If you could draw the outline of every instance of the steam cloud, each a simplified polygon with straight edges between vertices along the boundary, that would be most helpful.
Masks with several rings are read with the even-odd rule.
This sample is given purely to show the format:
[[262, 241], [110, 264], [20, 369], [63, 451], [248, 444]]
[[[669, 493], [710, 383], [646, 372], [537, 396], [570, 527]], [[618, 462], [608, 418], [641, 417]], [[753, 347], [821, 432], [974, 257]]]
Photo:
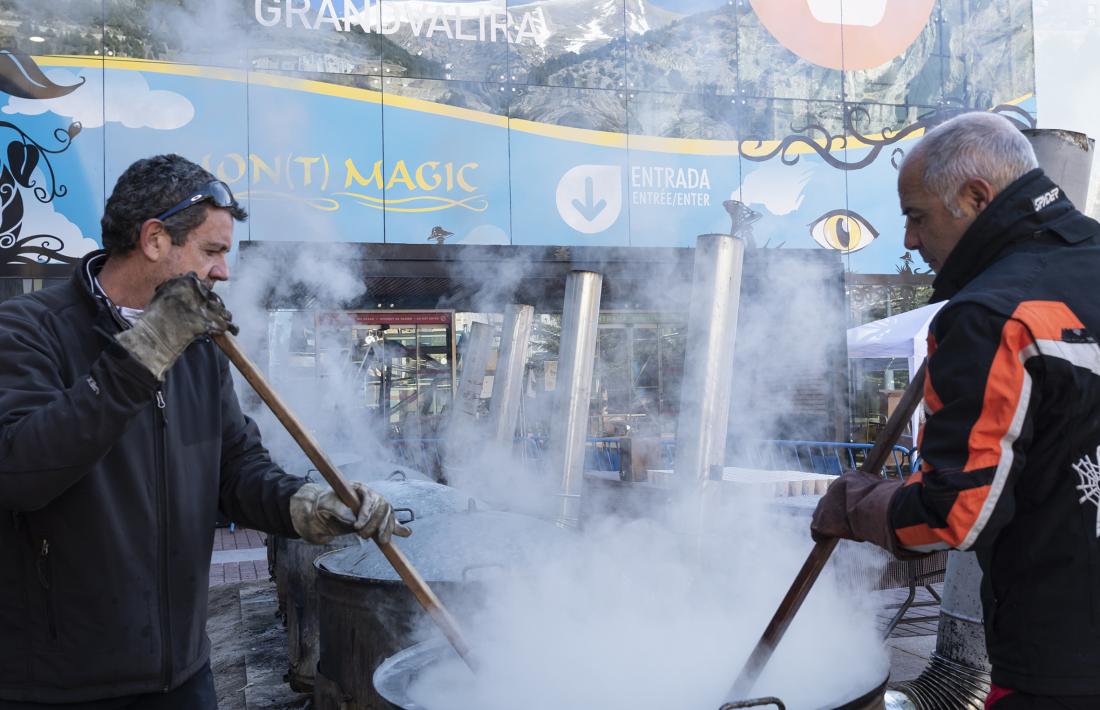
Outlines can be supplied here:
[[[481, 612], [463, 621], [479, 663], [476, 682], [458, 659], [432, 666], [416, 680], [409, 693], [421, 706], [438, 710], [505, 710], [526, 706], [534, 710], [626, 708], [652, 710], [717, 708], [728, 699], [726, 693], [809, 549], [803, 520], [768, 512], [763, 500], [740, 499], [713, 501], [716, 525], [699, 537], [678, 532], [676, 526], [651, 520], [606, 519], [590, 526], [572, 554], [494, 582], [482, 602]], [[879, 685], [886, 678], [888, 663], [861, 588], [833, 573], [821, 578], [751, 695], [775, 695], [792, 708], [810, 709], [850, 701]], [[848, 549], [848, 558], [861, 553], [866, 561], [882, 560], [875, 551]]]
[[[475, 685], [460, 663], [440, 664], [421, 677], [414, 693], [431, 710], [542, 708], [667, 710], [717, 708], [810, 547], [806, 515], [791, 515], [766, 499], [739, 497], [717, 482], [695, 496], [653, 509], [641, 504], [622, 517], [623, 501], [586, 493], [585, 528], [571, 554], [497, 579], [471, 616], [461, 619], [482, 666]], [[361, 302], [366, 291], [352, 246], [323, 244], [324, 218], [303, 204], [292, 224], [279, 224], [280, 232], [312, 243], [292, 258], [248, 256], [224, 294], [241, 328], [242, 345], [262, 366], [291, 407], [348, 474], [366, 481], [386, 476], [395, 464], [379, 420], [365, 416], [362, 376], [341, 356], [298, 362], [292, 353], [310, 330], [312, 349], [337, 353], [346, 342], [325, 342], [321, 329], [312, 329], [312, 310]], [[737, 343], [739, 380], [729, 427], [738, 440], [772, 439], [796, 426], [804, 402], [797, 382], [834, 376], [817, 347], [776, 346], [776, 333], [796, 333], [808, 346], [827, 341], [844, 322], [843, 306], [821, 297], [820, 286], [829, 276], [792, 258], [774, 272], [750, 274], [741, 306], [756, 302], [756, 316], [742, 320]], [[885, 678], [887, 662], [865, 591], [845, 570], [857, 569], [869, 579], [882, 564], [881, 555], [852, 545], [845, 565], [834, 565], [815, 589], [753, 693], [781, 697], [789, 708], [815, 708], [832, 700], [843, 702], [877, 685]], [[559, 480], [515, 447], [493, 445], [475, 426], [447, 430], [450, 482], [495, 507], [549, 518], [554, 515]], [[480, 286], [436, 306], [497, 315], [537, 265], [522, 258], [495, 263], [488, 274], [484, 262], [453, 263], [450, 276], [455, 282]], [[273, 456], [291, 473], [302, 474], [311, 466], [267, 409], [240, 380], [241, 401], [258, 422]], [[669, 269], [652, 277], [630, 305], [635, 310], [686, 311], [692, 284]], [[282, 111], [277, 122], [255, 120], [248, 140], [259, 145], [285, 145], [309, 129], [290, 111]], [[211, 25], [172, 16], [176, 28], [195, 27], [195, 37], [180, 40], [195, 55], [214, 52], [219, 44], [204, 35]], [[549, 397], [527, 394], [523, 407], [528, 421], [550, 420]], [[789, 372], [785, 387], [756, 376], [761, 363], [770, 373]], [[270, 303], [295, 299], [302, 311], [267, 311]], [[276, 239], [252, 223], [251, 239]], [[769, 403], [767, 407], [746, 408], [747, 401]], [[197, 3], [185, 3], [182, 14], [193, 12]], [[715, 226], [725, 225], [725, 217], [716, 213]], [[558, 314], [539, 313], [538, 322]]]

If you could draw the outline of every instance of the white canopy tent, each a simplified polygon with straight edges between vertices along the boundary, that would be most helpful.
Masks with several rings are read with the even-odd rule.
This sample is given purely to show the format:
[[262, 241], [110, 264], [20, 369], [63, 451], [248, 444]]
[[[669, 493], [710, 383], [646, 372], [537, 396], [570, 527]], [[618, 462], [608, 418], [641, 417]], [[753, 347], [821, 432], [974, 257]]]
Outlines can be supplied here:
[[[861, 358], [903, 358], [907, 361], [910, 380], [927, 354], [927, 332], [931, 320], [945, 303], [941, 302], [868, 323], [847, 330], [848, 359]], [[911, 423], [911, 431], [915, 434], [919, 429], [920, 410], [914, 413]]]

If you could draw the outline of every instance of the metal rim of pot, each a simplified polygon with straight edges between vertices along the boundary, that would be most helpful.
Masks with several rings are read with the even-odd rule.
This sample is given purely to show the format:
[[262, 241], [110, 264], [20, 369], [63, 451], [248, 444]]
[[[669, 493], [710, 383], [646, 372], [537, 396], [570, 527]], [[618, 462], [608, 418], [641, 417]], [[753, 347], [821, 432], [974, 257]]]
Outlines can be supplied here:
[[[442, 656], [452, 652], [449, 646], [442, 640], [437, 639], [419, 643], [405, 649], [384, 660], [373, 673], [372, 682], [376, 692], [394, 707], [403, 710], [433, 710], [416, 703], [408, 695], [408, 687], [413, 676]], [[855, 699], [845, 701], [839, 705], [823, 705], [819, 710], [869, 710], [882, 707], [882, 701], [889, 679], [888, 674], [880, 683]]]

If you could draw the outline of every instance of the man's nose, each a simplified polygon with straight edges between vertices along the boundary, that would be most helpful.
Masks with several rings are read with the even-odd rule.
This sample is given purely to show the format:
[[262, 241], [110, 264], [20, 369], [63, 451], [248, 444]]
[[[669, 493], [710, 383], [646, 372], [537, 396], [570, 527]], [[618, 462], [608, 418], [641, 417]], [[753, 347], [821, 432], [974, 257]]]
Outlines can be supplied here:
[[922, 244], [915, 231], [907, 227], [905, 230], [903, 243], [905, 248], [911, 251], [915, 251], [919, 250]]
[[207, 278], [214, 281], [229, 281], [229, 269], [224, 257], [220, 262], [215, 264], [210, 270]]

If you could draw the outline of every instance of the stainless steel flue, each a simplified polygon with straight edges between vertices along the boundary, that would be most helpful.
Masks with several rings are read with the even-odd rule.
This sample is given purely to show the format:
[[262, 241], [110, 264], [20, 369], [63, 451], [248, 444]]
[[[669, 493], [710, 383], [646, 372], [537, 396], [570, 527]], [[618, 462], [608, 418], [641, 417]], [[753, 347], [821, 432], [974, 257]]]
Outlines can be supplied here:
[[1082, 133], [1058, 129], [1025, 129], [1023, 132], [1034, 149], [1039, 165], [1055, 183], [1059, 185], [1073, 204], [1081, 211], [1086, 211], [1089, 186], [1095, 146], [1095, 141]]
[[477, 419], [478, 408], [492, 346], [493, 327], [485, 323], [473, 322], [465, 344], [455, 404], [455, 416], [453, 422], [461, 426], [472, 422]]
[[511, 447], [514, 438], [523, 390], [525, 370], [535, 309], [531, 305], [510, 304], [505, 309], [504, 317], [489, 409], [489, 425], [492, 439], [503, 447]]
[[675, 478], [680, 485], [687, 485], [704, 481], [711, 465], [721, 465], [724, 460], [731, 391], [734, 347], [735, 343], [744, 247], [743, 239], [730, 235], [708, 234], [697, 237], [687, 341], [683, 372], [680, 412], [677, 424], [676, 441]]
[[553, 474], [561, 476], [560, 503], [557, 524], [563, 527], [578, 527], [580, 519], [580, 499], [583, 483], [583, 471], [597, 332], [603, 278], [599, 273], [587, 271], [573, 271], [567, 277], [563, 310], [557, 381], [553, 398], [555, 415], [552, 420], [549, 443]]

